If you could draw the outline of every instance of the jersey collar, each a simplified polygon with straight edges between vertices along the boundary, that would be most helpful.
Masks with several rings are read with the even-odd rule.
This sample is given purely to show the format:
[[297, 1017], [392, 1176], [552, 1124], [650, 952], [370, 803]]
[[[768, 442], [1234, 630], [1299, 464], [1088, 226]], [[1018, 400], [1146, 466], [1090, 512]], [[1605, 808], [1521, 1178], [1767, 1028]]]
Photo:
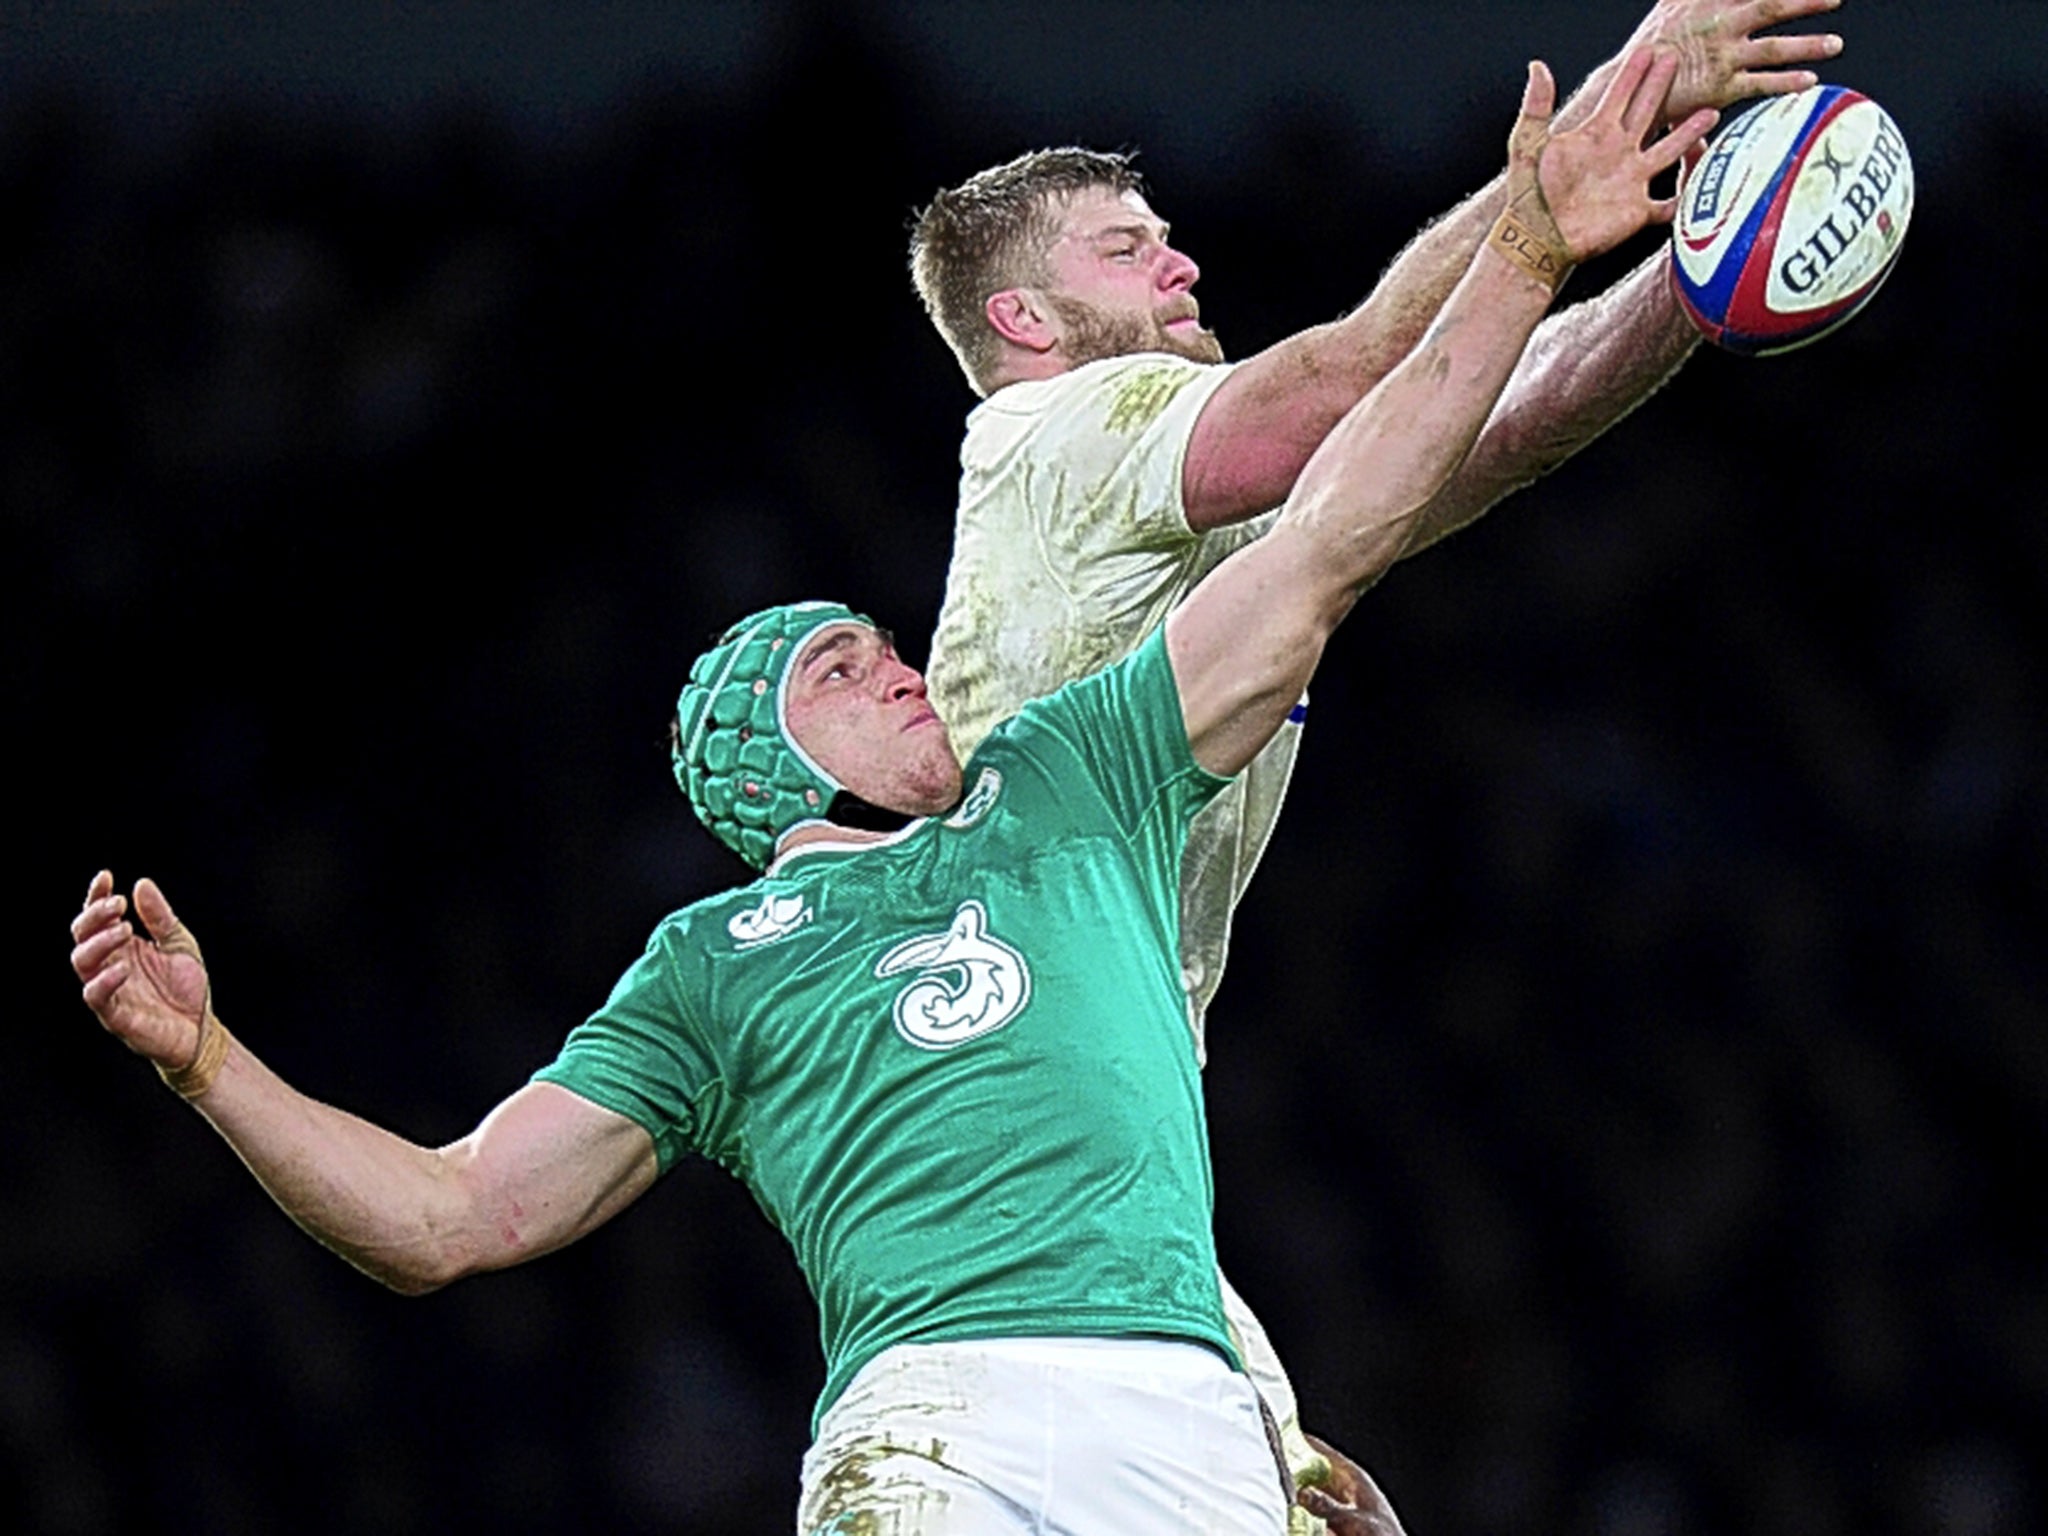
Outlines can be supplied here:
[[868, 836], [842, 835], [825, 836], [807, 840], [794, 847], [779, 850], [763, 873], [764, 879], [782, 874], [793, 860], [815, 853], [854, 854], [899, 844], [909, 839], [932, 821], [931, 817], [920, 817], [896, 831]]

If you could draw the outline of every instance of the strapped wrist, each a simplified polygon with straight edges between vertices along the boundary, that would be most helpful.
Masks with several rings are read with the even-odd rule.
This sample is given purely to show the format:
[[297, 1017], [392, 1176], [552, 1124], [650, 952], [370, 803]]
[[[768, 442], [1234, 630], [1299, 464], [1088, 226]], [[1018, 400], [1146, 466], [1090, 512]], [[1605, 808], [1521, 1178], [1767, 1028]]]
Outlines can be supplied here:
[[179, 1068], [157, 1063], [157, 1071], [166, 1085], [188, 1100], [196, 1099], [208, 1091], [218, 1076], [232, 1043], [232, 1037], [212, 1011], [209, 997], [202, 1013], [197, 1046], [191, 1060]]
[[1488, 237], [1488, 245], [1541, 282], [1553, 293], [1560, 288], [1572, 269], [1573, 264], [1568, 252], [1536, 226], [1520, 217], [1512, 206], [1500, 213]]
[[1526, 118], [1519, 120], [1510, 139], [1505, 205], [1490, 231], [1487, 243], [1555, 293], [1569, 274], [1575, 260], [1542, 188], [1540, 172], [1544, 152], [1549, 146], [1549, 121], [1538, 123]]

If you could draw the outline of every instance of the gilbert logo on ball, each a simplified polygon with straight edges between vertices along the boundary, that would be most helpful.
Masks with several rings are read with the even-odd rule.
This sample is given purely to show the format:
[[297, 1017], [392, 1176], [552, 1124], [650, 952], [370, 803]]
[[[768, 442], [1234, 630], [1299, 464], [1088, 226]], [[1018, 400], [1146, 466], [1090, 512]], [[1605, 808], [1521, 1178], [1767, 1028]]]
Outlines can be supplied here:
[[1769, 355], [1814, 341], [1844, 323], [1871, 298], [1896, 261], [1910, 220], [1915, 192], [1912, 167], [1902, 135], [1889, 115], [1872, 100], [1846, 87], [1825, 85], [1763, 102], [1730, 122], [1683, 178], [1672, 228], [1674, 286], [1687, 313], [1708, 339], [1737, 354]]

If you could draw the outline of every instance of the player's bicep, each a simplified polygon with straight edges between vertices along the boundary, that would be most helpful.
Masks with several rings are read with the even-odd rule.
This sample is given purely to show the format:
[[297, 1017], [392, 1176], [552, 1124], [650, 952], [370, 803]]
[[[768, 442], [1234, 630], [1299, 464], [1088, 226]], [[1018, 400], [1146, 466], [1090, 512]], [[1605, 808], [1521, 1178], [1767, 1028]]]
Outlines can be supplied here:
[[471, 1228], [466, 1245], [474, 1269], [499, 1269], [563, 1246], [609, 1220], [651, 1186], [660, 1172], [653, 1138], [639, 1123], [550, 1082], [529, 1084], [503, 1101], [469, 1136], [445, 1150], [453, 1175], [464, 1189]]
[[1353, 382], [1315, 365], [1312, 344], [1319, 333], [1309, 332], [1277, 345], [1237, 366], [1207, 400], [1193, 424], [1182, 468], [1182, 496], [1187, 524], [1198, 533], [1237, 523], [1280, 505], [1329, 430], [1363, 391]]

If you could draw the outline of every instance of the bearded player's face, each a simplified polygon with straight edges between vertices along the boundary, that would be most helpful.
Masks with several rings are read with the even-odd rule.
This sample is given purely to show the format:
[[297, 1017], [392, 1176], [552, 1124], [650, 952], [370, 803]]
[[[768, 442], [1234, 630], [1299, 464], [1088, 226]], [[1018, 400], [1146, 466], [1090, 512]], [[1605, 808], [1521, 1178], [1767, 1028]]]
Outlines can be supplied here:
[[1070, 366], [1108, 357], [1155, 351], [1176, 354], [1200, 362], [1221, 362], [1224, 353], [1214, 334], [1200, 325], [1198, 304], [1191, 291], [1200, 274], [1196, 263], [1168, 243], [1168, 226], [1156, 216], [1138, 193], [1095, 189], [1072, 195], [1060, 208], [1059, 230], [1047, 254], [1052, 280], [1046, 295], [1061, 327], [1060, 347]]
[[787, 731], [807, 755], [842, 785], [870, 804], [909, 815], [930, 815], [946, 810], [960, 797], [961, 771], [945, 726], [930, 704], [922, 676], [898, 657], [887, 634], [863, 624], [835, 624], [812, 637], [792, 665], [784, 701]]

